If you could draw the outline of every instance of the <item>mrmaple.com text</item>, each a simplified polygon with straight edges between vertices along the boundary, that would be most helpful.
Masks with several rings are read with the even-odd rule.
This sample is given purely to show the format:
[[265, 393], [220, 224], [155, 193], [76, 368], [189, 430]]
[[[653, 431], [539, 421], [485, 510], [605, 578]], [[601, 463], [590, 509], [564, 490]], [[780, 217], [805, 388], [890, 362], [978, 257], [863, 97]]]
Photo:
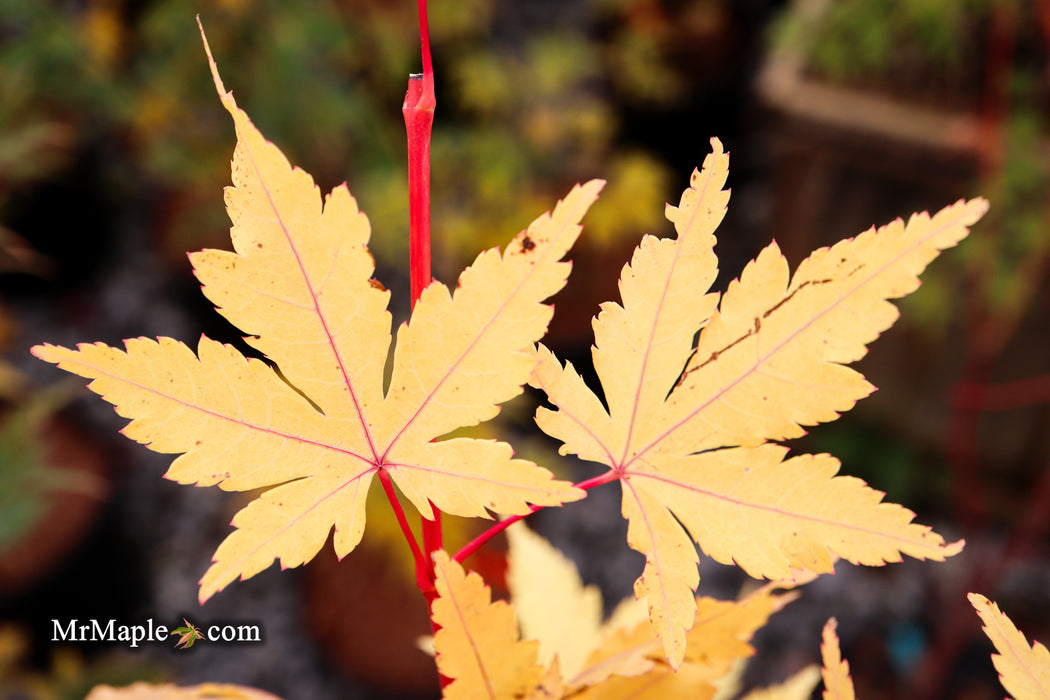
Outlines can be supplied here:
[[[102, 621], [93, 619], [81, 621], [75, 618], [64, 622], [56, 619], [52, 619], [52, 642], [116, 642], [125, 643], [133, 649], [143, 642], [167, 642], [171, 635], [171, 629], [165, 625], [156, 624], [151, 617], [143, 623], [134, 625], [119, 624], [113, 619]], [[256, 624], [228, 625], [215, 625], [202, 627], [202, 638], [211, 642], [242, 643], [262, 642], [262, 634], [260, 626]]]

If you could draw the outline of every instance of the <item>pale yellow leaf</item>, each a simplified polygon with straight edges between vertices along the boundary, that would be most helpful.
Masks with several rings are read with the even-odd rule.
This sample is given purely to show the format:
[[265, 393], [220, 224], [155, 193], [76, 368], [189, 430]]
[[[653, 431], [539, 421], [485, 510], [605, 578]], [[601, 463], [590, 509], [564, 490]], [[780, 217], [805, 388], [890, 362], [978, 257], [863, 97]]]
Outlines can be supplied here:
[[564, 697], [567, 691], [557, 657], [555, 657], [547, 671], [543, 675], [538, 685], [527, 695], [527, 700], [559, 700]]
[[622, 600], [613, 610], [603, 626], [608, 631], [627, 629], [632, 629], [648, 619], [648, 612], [643, 600], [628, 596]]
[[443, 697], [449, 700], [487, 698], [491, 700], [508, 700], [525, 697], [539, 686], [544, 676], [542, 667], [537, 664], [538, 642], [520, 641], [513, 608], [503, 601], [491, 602], [491, 592], [477, 573], [467, 573], [442, 550], [434, 554], [437, 596], [432, 605], [432, 618], [439, 628], [434, 638], [439, 673], [454, 680], [445, 688]]
[[715, 682], [716, 693], [711, 700], [736, 700], [740, 695], [744, 673], [748, 665], [748, 661], [744, 659], [739, 659], [734, 662], [730, 671]]
[[843, 365], [863, 357], [867, 345], [896, 320], [897, 310], [889, 301], [916, 289], [920, 272], [942, 249], [956, 244], [988, 207], [983, 200], [959, 202], [930, 217], [922, 213], [811, 254], [793, 276], [773, 243], [732, 282], [720, 303], [707, 291], [716, 274], [712, 232], [725, 210], [727, 158], [718, 140], [675, 208], [667, 208], [677, 239], [645, 238], [621, 274], [621, 304], [606, 303], [595, 321], [594, 361], [606, 403], [587, 387], [577, 372], [541, 345], [530, 383], [546, 392], [556, 410], [541, 408], [536, 414], [539, 427], [562, 442], [561, 452], [608, 465], [607, 480], [621, 483], [629, 545], [646, 555], [645, 569], [635, 585], [636, 596], [646, 598], [651, 620], [672, 666], [678, 667], [685, 655], [686, 632], [694, 618], [698, 555], [695, 546], [722, 563], [735, 562], [753, 576], [780, 580], [798, 569], [827, 573], [836, 557], [871, 566], [901, 559], [902, 555], [941, 560], [959, 551], [963, 543], [948, 544], [929, 528], [912, 523], [912, 512], [880, 501], [883, 495], [855, 479], [835, 476], [839, 463], [825, 454], [783, 460], [786, 450], [769, 442], [802, 435], [802, 426], [835, 419], [873, 389], [861, 375]]
[[676, 672], [665, 664], [655, 664], [653, 669], [646, 673], [630, 677], [615, 675], [608, 678], [596, 685], [589, 686], [578, 693], [570, 696], [574, 700], [707, 700], [715, 695], [715, 689], [707, 669], [689, 664], [683, 664]]
[[125, 341], [125, 351], [100, 345], [79, 345], [77, 351], [45, 344], [32, 349], [37, 356], [93, 380], [90, 386], [130, 419], [124, 434], [160, 452], [180, 454], [166, 475], [175, 481], [238, 490], [272, 487], [233, 518], [234, 532], [222, 543], [201, 582], [202, 601], [238, 578], [251, 576], [278, 560], [285, 567], [299, 565], [313, 557], [335, 527], [335, 552], [342, 557], [359, 543], [365, 527], [365, 497], [376, 472], [383, 468], [422, 515], [433, 518], [432, 506], [461, 517], [529, 513], [529, 505], [557, 505], [585, 495], [528, 460], [514, 459], [510, 445], [492, 440], [458, 438], [436, 441], [454, 430], [492, 418], [502, 403], [520, 393], [535, 363], [534, 344], [544, 334], [553, 309], [543, 302], [564, 285], [570, 264], [560, 261], [581, 232], [579, 222], [603, 185], [599, 180], [575, 187], [561, 203], [516, 236], [503, 252], [487, 250], [461, 276], [454, 292], [437, 282], [427, 287], [398, 336], [390, 385], [384, 393], [383, 374], [390, 347], [389, 295], [370, 279], [375, 269], [367, 246], [370, 225], [343, 184], [323, 201], [310, 175], [291, 166], [277, 147], [265, 140], [223, 85], [209, 53], [215, 86], [236, 127], [237, 145], [232, 161], [233, 185], [226, 193], [234, 252], [206, 250], [190, 257], [205, 294], [278, 369], [202, 337], [197, 353], [171, 339]]
[[801, 670], [782, 683], [777, 684], [763, 688], [755, 689], [743, 696], [742, 700], [809, 700], [814, 689], [821, 680], [821, 670], [814, 664]]
[[836, 618], [829, 618], [823, 629], [823, 641], [821, 646], [823, 666], [822, 675], [824, 686], [823, 696], [824, 700], [856, 700], [848, 662], [842, 659], [837, 631], [837, 622]]
[[1030, 645], [1024, 636], [1007, 616], [1001, 612], [996, 604], [980, 594], [971, 593], [967, 596], [984, 623], [983, 629], [999, 653], [991, 655], [1003, 686], [1015, 700], [1044, 700], [1050, 696], [1050, 652], [1042, 643], [1035, 641]]
[[102, 685], [94, 687], [84, 700], [279, 700], [276, 696], [263, 691], [238, 685], [209, 683], [200, 685], [179, 687], [169, 684], [156, 685], [142, 682], [123, 687], [117, 687]]
[[[688, 637], [688, 646], [683, 665], [678, 668], [679, 675], [687, 666], [691, 669], [687, 677], [703, 680], [705, 685], [712, 684], [729, 673], [736, 661], [755, 654], [749, 641], [757, 630], [767, 623], [769, 616], [794, 599], [794, 595], [774, 595], [774, 586], [766, 586], [741, 601], [721, 601], [705, 597], [697, 598], [695, 618]], [[599, 648], [591, 655], [583, 669], [574, 677], [568, 677], [569, 684], [575, 686], [597, 686], [612, 676], [629, 676], [675, 674], [664, 658], [662, 647], [651, 625], [641, 623], [630, 629], [610, 630]]]
[[507, 585], [519, 620], [522, 638], [539, 641], [539, 659], [542, 664], [550, 664], [556, 657], [564, 677], [570, 678], [577, 673], [602, 638], [602, 597], [596, 585], [583, 586], [575, 564], [543, 538], [520, 523], [507, 529], [508, 549]]
[[648, 673], [658, 666], [652, 657], [661, 649], [650, 625], [640, 624], [630, 628], [607, 628], [599, 646], [592, 651], [583, 665], [575, 674], [566, 676], [567, 684], [572, 687], [585, 687], [598, 685], [614, 675], [622, 677], [633, 677]]

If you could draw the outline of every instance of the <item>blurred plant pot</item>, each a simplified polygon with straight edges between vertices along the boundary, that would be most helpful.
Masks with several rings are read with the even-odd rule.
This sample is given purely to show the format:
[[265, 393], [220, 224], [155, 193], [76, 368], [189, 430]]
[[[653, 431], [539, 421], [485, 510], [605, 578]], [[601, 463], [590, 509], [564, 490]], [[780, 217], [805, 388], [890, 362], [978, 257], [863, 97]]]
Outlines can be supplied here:
[[[953, 13], [957, 21], [943, 31], [958, 48], [956, 67], [938, 83], [936, 70], [911, 47], [896, 44], [888, 54], [893, 68], [879, 75], [838, 79], [810, 62], [824, 31], [835, 24], [827, 19], [848, 5], [869, 11], [883, 3], [818, 0], [792, 0], [782, 21], [806, 24], [808, 35], [780, 32], [755, 80], [769, 157], [770, 220], [779, 246], [793, 267], [811, 251], [914, 212], [933, 212], [958, 199], [983, 194], [991, 200], [993, 214], [983, 220], [963, 249], [936, 263], [923, 278], [927, 288], [907, 301], [913, 313], [904, 313], [904, 326], [879, 341], [858, 368], [881, 390], [858, 405], [858, 412], [927, 448], [941, 451], [949, 424], [960, 409], [951, 405], [951, 397], [964, 369], [964, 361], [988, 321], [1005, 318], [992, 300], [978, 295], [1005, 285], [981, 283], [990, 268], [1005, 278], [1028, 279], [1015, 271], [1046, 256], [1045, 234], [1026, 237], [1018, 221], [1029, 213], [1038, 220], [1029, 228], [1045, 232], [1045, 154], [1049, 145], [1042, 116], [1050, 93], [1046, 79], [1046, 39], [1029, 6], [989, 3], [983, 8], [942, 2], [930, 11]], [[1045, 373], [1047, 308], [1028, 299], [1014, 305], [1025, 324], [1003, 331], [990, 379], [1013, 379]], [[997, 466], [1046, 463], [1030, 456], [1044, 429], [1038, 412], [1000, 411], [981, 415], [980, 463]], [[1017, 128], [1025, 114], [1035, 115], [1030, 130]], [[1041, 275], [1033, 275], [1033, 289], [1042, 288]], [[975, 316], [973, 297], [984, 310]], [[859, 21], [851, 24], [859, 33], [866, 25]], [[978, 404], [965, 411], [985, 410]], [[1015, 258], [999, 257], [1012, 250]]]
[[[931, 105], [921, 85], [892, 79], [844, 82], [816, 76], [809, 67], [800, 47], [783, 42], [772, 48], [756, 79], [756, 91], [766, 111], [772, 162], [773, 218], [778, 242], [791, 263], [797, 263], [812, 250], [868, 228], [873, 222], [893, 219], [905, 211], [935, 209], [971, 193], [978, 167], [979, 123], [973, 107], [982, 85], [971, 86], [971, 96], [955, 95], [937, 100], [942, 106]], [[830, 5], [824, 0], [795, 0], [785, 12], [797, 14], [796, 20], [818, 26]]]
[[4, 491], [2, 500], [9, 501], [0, 515], [3, 536], [0, 540], [0, 601], [9, 600], [26, 591], [60, 565], [90, 533], [110, 495], [111, 487], [108, 463], [101, 448], [66, 420], [54, 414], [26, 419], [31, 407], [17, 406], [4, 409], [0, 421], [0, 482]]

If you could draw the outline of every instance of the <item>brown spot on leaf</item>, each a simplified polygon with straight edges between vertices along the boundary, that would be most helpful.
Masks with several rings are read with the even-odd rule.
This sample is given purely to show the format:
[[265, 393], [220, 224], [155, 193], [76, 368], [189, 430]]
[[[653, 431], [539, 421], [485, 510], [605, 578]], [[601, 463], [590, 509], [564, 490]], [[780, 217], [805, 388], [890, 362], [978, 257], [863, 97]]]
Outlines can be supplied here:
[[525, 235], [521, 242], [522, 252], [528, 252], [532, 250], [536, 247], [535, 244], [529, 236]]
[[374, 278], [370, 278], [368, 281], [371, 287], [380, 291], [386, 291], [385, 286], [380, 282]]

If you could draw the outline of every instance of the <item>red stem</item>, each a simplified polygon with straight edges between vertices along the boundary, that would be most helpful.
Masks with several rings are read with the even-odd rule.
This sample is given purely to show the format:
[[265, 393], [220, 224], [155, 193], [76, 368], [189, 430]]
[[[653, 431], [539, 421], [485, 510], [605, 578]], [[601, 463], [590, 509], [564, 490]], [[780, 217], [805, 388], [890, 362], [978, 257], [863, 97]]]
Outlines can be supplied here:
[[[548, 506], [531, 505], [529, 513], [511, 516], [497, 523], [476, 537], [452, 557], [456, 562], [461, 563], [468, 557], [475, 552], [488, 541], [511, 525]], [[575, 485], [578, 489], [588, 490], [597, 486], [614, 481], [619, 478], [615, 471], [610, 470], [598, 476], [581, 482]]]
[[[436, 105], [433, 69], [430, 51], [426, 0], [417, 0], [423, 72], [409, 77], [403, 109], [408, 145], [408, 166], [410, 209], [410, 280], [412, 307], [414, 308], [423, 291], [431, 283], [430, 178], [430, 152], [433, 118]], [[437, 596], [432, 554], [443, 547], [441, 512], [430, 503], [434, 519], [421, 518], [424, 554], [417, 562], [417, 583], [430, 608]], [[440, 679], [442, 689], [450, 683], [450, 679], [441, 674]], [[432, 623], [435, 635], [438, 627]]]
[[[962, 404], [981, 405], [985, 400], [985, 393], [996, 356], [1006, 337], [1005, 330], [991, 323], [985, 299], [992, 270], [987, 265], [977, 270], [966, 303], [966, 319], [972, 331], [968, 337], [962, 353], [964, 358], [960, 376], [953, 388], [953, 410], [947, 436], [949, 466], [952, 472], [953, 496], [958, 517], [969, 533], [980, 531], [986, 522], [987, 512], [979, 471], [977, 437], [981, 414], [972, 410], [962, 410]], [[1009, 5], [1000, 5], [993, 8], [987, 27], [988, 45], [980, 121], [980, 140], [978, 147], [980, 175], [988, 182], [1002, 167], [1004, 126], [1010, 111], [1008, 87], [1013, 75], [1015, 35], [1015, 18]]]
[[[991, 267], [986, 265], [976, 270], [966, 303], [965, 320], [972, 331], [963, 350], [962, 370], [953, 387], [952, 413], [947, 435], [948, 453], [956, 512], [967, 534], [983, 531], [988, 515], [979, 468], [977, 438], [981, 415], [993, 402], [1018, 389], [1009, 385], [1004, 393], [988, 381], [996, 359], [1010, 334], [1009, 325], [997, 325], [991, 317], [985, 299]], [[987, 182], [1003, 169], [1004, 127], [1010, 113], [1009, 84], [1012, 79], [1016, 38], [1016, 18], [1009, 4], [993, 6], [988, 26], [988, 47], [985, 59], [985, 79], [980, 117], [978, 152], [979, 175]], [[965, 601], [964, 592], [984, 590], [1007, 562], [1005, 552], [992, 562], [983, 561], [971, 567], [969, 577], [959, 582], [943, 608], [942, 624], [920, 664], [908, 680], [905, 696], [926, 700], [939, 696], [954, 662], [973, 635], [972, 609]], [[1032, 517], [1030, 526], [1038, 528], [1042, 522]]]
[[416, 572], [417, 586], [424, 592], [433, 589], [433, 576], [428, 577], [428, 570], [432, 568], [432, 563], [429, 567], [412, 532], [403, 509], [398, 499], [389, 475], [386, 469], [380, 468], [376, 472], [398, 521], [406, 540], [409, 545], [416, 564]]
[[418, 0], [423, 69], [423, 73], [410, 76], [403, 108], [408, 140], [410, 214], [410, 263], [412, 307], [431, 280], [430, 203], [430, 146], [434, 112], [436, 105], [433, 71], [430, 54], [426, 8], [426, 0]]
[[955, 409], [960, 410], [992, 412], [996, 411], [1005, 411], [1029, 407], [1044, 403], [1050, 402], [1050, 373], [1022, 379], [998, 383], [978, 384], [960, 380], [955, 386]]
[[[423, 73], [410, 76], [403, 107], [408, 143], [409, 186], [410, 204], [410, 279], [412, 304], [413, 308], [431, 279], [430, 188], [430, 150], [433, 119], [436, 102], [433, 71], [430, 52], [426, 0], [418, 0], [418, 7]], [[434, 507], [435, 520], [422, 519], [423, 544], [426, 556], [427, 587], [421, 589], [425, 592], [433, 590], [434, 573], [431, 555], [442, 547], [442, 529], [439, 511]]]

